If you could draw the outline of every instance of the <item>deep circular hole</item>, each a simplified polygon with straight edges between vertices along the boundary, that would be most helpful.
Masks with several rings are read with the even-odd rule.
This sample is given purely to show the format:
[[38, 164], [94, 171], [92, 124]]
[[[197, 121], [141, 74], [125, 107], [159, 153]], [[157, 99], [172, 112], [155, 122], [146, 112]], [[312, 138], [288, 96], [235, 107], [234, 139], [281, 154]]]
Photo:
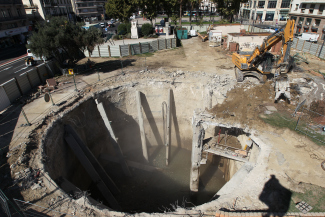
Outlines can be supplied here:
[[[109, 207], [111, 206], [98, 184], [81, 163], [76, 153], [67, 145], [65, 128], [66, 124], [73, 128], [80, 138], [116, 185], [120, 192], [114, 196], [120, 207], [120, 211], [133, 213], [146, 212], [165, 212], [171, 211], [176, 207], [187, 207], [196, 206], [210, 201], [216, 193], [230, 178], [228, 169], [230, 160], [218, 156], [208, 155], [206, 164], [200, 167], [200, 183], [199, 192], [191, 193], [189, 188], [190, 180], [192, 129], [191, 118], [193, 114], [193, 110], [202, 105], [202, 99], [188, 95], [188, 88], [180, 91], [173, 91], [171, 101], [171, 149], [169, 163], [166, 167], [166, 148], [165, 143], [166, 115], [163, 103], [168, 99], [169, 89], [160, 89], [153, 91], [149, 88], [143, 90], [141, 96], [142, 112], [144, 119], [144, 126], [149, 158], [149, 163], [144, 160], [138, 118], [137, 104], [134, 90], [130, 91], [119, 89], [105, 92], [97, 95], [98, 101], [102, 103], [115, 135], [123, 153], [124, 158], [129, 166], [132, 176], [128, 177], [124, 174], [120, 163], [119, 156], [114, 148], [111, 137], [97, 108], [94, 98], [90, 98], [56, 122], [49, 131], [45, 143], [45, 152], [47, 156], [46, 169], [59, 186], [74, 198], [89, 194], [94, 199], [93, 203], [100, 202]], [[214, 136], [218, 135], [219, 130], [215, 130]]]

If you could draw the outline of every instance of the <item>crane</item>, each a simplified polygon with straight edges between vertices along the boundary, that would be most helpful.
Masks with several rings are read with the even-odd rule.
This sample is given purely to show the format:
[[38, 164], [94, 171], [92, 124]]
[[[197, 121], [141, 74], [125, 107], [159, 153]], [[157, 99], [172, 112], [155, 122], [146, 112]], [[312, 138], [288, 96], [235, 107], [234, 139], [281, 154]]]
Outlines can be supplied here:
[[[232, 61], [235, 66], [235, 74], [238, 82], [242, 82], [245, 76], [253, 76], [258, 78], [262, 84], [265, 82], [269, 74], [274, 74], [275, 80], [275, 101], [277, 101], [282, 95], [290, 101], [290, 87], [287, 75], [289, 71], [289, 59], [291, 46], [293, 41], [294, 28], [295, 20], [288, 20], [286, 24], [281, 27], [276, 31], [264, 39], [262, 45], [255, 47], [252, 53], [250, 52], [243, 52], [233, 53], [232, 57]], [[267, 51], [271, 50], [270, 49], [280, 41], [282, 41], [282, 47], [280, 56], [275, 60], [273, 55]]]

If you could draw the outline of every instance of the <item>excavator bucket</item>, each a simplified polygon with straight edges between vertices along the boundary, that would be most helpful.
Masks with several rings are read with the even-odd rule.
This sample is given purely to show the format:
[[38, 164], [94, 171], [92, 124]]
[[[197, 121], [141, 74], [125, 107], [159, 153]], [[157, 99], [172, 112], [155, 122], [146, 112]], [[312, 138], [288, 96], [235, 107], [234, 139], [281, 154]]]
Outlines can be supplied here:
[[290, 89], [289, 79], [286, 77], [280, 77], [275, 80], [275, 101], [278, 101], [281, 96], [282, 96], [290, 101], [291, 100]]

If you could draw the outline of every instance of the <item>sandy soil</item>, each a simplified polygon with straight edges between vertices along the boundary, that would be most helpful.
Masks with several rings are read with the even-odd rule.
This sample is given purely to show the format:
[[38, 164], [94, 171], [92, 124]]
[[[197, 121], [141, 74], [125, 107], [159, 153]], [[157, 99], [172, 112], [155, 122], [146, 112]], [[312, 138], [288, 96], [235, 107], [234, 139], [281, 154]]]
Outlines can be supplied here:
[[[241, 189], [238, 194], [241, 199], [237, 204], [239, 208], [248, 207], [255, 209], [265, 208], [265, 204], [258, 202], [258, 196], [263, 190], [263, 186], [268, 180], [271, 174], [275, 174], [283, 186], [289, 189], [297, 191], [302, 191], [299, 187], [299, 183], [303, 182], [325, 187], [325, 171], [321, 170], [320, 163], [325, 157], [325, 148], [317, 145], [310, 141], [309, 139], [289, 130], [277, 129], [266, 124], [259, 118], [266, 110], [266, 106], [271, 105], [276, 107], [280, 111], [293, 111], [296, 106], [281, 102], [275, 105], [273, 102], [274, 93], [273, 82], [269, 81], [264, 84], [257, 83], [252, 78], [233, 88], [228, 88], [225, 92], [229, 91], [223, 103], [216, 105], [209, 111], [221, 120], [240, 124], [254, 130], [256, 136], [260, 138], [267, 146], [263, 155], [258, 158], [262, 161], [257, 163], [257, 170], [249, 176], [251, 180], [245, 180], [245, 184], [250, 185], [245, 189]], [[105, 85], [118, 84], [118, 82], [130, 81], [135, 82], [142, 79], [162, 79], [168, 76], [174, 76], [188, 82], [198, 82], [195, 73], [207, 76], [200, 76], [200, 83], [206, 83], [216, 76], [229, 75], [233, 80], [235, 77], [230, 53], [224, 51], [220, 48], [209, 47], [208, 41], [204, 43], [198, 38], [191, 39], [182, 41], [184, 47], [174, 49], [155, 52], [153, 56], [148, 56], [145, 60], [149, 70], [156, 73], [139, 73], [144, 67], [144, 56], [135, 56], [121, 58], [128, 64], [125, 68], [125, 72], [130, 72], [124, 76], [120, 76], [120, 61], [116, 58], [89, 58], [93, 63], [111, 62], [111, 78], [106, 81]], [[310, 58], [310, 63], [307, 67], [312, 67], [313, 70], [318, 70], [325, 66], [324, 61], [320, 61], [315, 58]], [[35, 193], [29, 189], [22, 193], [26, 200], [35, 200]], [[192, 76], [182, 75], [184, 71], [191, 72]], [[96, 87], [87, 87], [87, 91], [90, 92], [96, 89]], [[26, 152], [32, 155], [37, 154], [34, 150]], [[227, 202], [221, 201], [219, 205], [224, 207]], [[12, 157], [9, 163], [16, 161], [17, 157]], [[79, 61], [79, 64], [86, 62], [88, 58]], [[36, 133], [41, 134], [43, 129], [39, 128]], [[295, 76], [295, 78], [305, 75], [301, 73]], [[228, 198], [232, 204], [234, 196]], [[172, 75], [161, 72], [175, 72]], [[312, 85], [306, 81], [312, 91]], [[302, 98], [297, 98], [295, 104]], [[306, 96], [313, 93], [309, 91]], [[50, 200], [49, 196], [43, 198]], [[50, 203], [46, 201], [44, 206]], [[255, 181], [254, 175], [258, 176]]]

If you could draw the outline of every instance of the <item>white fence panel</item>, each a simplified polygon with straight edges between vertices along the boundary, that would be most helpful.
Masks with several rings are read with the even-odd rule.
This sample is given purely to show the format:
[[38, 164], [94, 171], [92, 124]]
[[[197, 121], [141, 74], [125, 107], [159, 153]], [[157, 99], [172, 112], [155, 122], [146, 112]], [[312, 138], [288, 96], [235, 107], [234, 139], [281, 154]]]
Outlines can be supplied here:
[[27, 73], [26, 72], [22, 74], [20, 74], [20, 75], [16, 77], [18, 84], [23, 94], [24, 94], [31, 90], [32, 87], [31, 86], [28, 79]]
[[118, 45], [116, 46], [110, 46], [111, 52], [111, 56], [114, 57], [120, 57], [120, 50]]
[[15, 78], [12, 79], [3, 84], [2, 85], [2, 86], [4, 89], [11, 103], [19, 97], [21, 96], [20, 92], [16, 83]]
[[11, 103], [3, 87], [1, 85], [0, 88], [0, 111], [1, 111], [8, 107]]
[[98, 47], [95, 47], [91, 55], [91, 57], [100, 57], [98, 50]]
[[306, 41], [305, 43], [302, 51], [305, 52], [309, 52], [311, 44], [313, 43], [309, 42]]
[[35, 87], [41, 84], [41, 82], [37, 73], [37, 69], [35, 68], [27, 72], [31, 83], [33, 88], [34, 87]]
[[319, 48], [319, 45], [314, 43], [312, 43], [310, 47], [310, 49], [309, 53], [313, 55], [317, 55], [317, 52]]
[[109, 57], [109, 55], [108, 46], [100, 46], [100, 51], [101, 57]]

